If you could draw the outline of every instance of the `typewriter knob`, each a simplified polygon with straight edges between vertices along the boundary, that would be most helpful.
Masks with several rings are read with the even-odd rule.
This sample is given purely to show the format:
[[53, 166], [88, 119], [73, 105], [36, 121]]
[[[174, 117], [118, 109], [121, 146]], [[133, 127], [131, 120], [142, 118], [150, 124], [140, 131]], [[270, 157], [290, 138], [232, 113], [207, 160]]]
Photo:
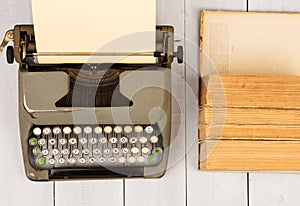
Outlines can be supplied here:
[[9, 64], [13, 64], [14, 62], [14, 50], [13, 46], [8, 46], [7, 48], [6, 55], [7, 61]]

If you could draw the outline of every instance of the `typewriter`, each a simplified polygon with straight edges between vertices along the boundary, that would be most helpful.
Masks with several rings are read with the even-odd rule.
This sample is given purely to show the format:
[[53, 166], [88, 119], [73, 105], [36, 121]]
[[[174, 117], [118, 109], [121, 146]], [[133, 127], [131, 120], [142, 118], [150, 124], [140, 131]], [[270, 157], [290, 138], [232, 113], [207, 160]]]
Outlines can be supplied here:
[[[74, 179], [125, 178], [133, 177], [156, 178], [163, 176], [166, 171], [171, 132], [171, 79], [170, 70], [173, 59], [177, 57], [178, 63], [183, 63], [183, 49], [180, 45], [174, 53], [174, 30], [172, 26], [157, 26], [156, 41], [156, 51], [151, 54], [156, 58], [156, 63], [144, 65], [138, 64], [99, 63], [77, 64], [39, 64], [33, 25], [16, 25], [13, 30], [7, 31], [0, 49], [3, 50], [6, 46], [6, 57], [9, 64], [15, 61], [19, 64], [19, 116], [20, 134], [26, 175], [30, 180], [39, 181]], [[13, 41], [13, 46], [7, 46], [9, 41]]]

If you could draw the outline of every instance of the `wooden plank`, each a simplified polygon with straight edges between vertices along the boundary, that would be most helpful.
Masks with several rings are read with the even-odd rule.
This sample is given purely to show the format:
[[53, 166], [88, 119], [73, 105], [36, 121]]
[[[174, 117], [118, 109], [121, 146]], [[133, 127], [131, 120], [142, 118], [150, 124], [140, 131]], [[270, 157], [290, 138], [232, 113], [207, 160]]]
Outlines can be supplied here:
[[233, 0], [229, 1], [223, 0], [204, 0], [200, 1], [186, 0], [186, 44], [185, 48], [186, 52], [186, 117], [186, 136], [187, 168], [187, 206], [210, 205], [220, 205], [229, 206], [236, 205], [243, 206], [247, 205], [247, 186], [246, 182], [247, 178], [245, 173], [223, 173], [219, 172], [215, 173], [211, 172], [199, 172], [198, 167], [199, 156], [197, 131], [198, 129], [198, 98], [199, 62], [199, 58], [200, 18], [200, 14], [202, 10], [246, 10], [246, 0]]
[[[5, 54], [0, 56], [0, 66], [1, 70], [0, 83], [0, 94], [2, 98], [0, 104], [0, 114], [1, 112], [0, 122], [2, 130], [1, 134], [0, 155], [0, 160], [3, 165], [0, 171], [0, 179], [1, 183], [0, 192], [0, 205], [4, 205], [17, 206], [22, 205], [26, 206], [33, 205], [38, 205], [53, 206], [53, 183], [37, 183], [28, 180], [25, 174], [21, 149], [18, 120], [18, 93], [17, 89], [18, 80], [17, 76], [18, 64], [7, 65]], [[13, 28], [14, 25], [24, 23], [28, 24], [32, 23], [31, 16], [30, 0], [12, 0], [8, 1], [0, 1], [0, 23], [0, 36], [1, 42], [6, 30]]]

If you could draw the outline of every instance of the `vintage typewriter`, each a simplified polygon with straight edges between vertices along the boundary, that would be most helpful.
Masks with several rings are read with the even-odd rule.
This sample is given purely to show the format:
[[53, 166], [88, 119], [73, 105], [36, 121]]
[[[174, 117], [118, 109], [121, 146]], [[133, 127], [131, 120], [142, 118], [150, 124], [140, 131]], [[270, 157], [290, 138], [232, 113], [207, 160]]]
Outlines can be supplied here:
[[[23, 158], [27, 177], [32, 180], [41, 181], [64, 179], [71, 179], [129, 177], [139, 177], [154, 178], [161, 177], [166, 171], [171, 132], [171, 78], [170, 71], [173, 58], [177, 57], [179, 63], [183, 62], [183, 48], [179, 46], [177, 52], [174, 52], [174, 32], [172, 26], [157, 26], [156, 41], [156, 51], [149, 55], [153, 55], [157, 60], [155, 64], [142, 65], [138, 64], [99, 63], [81, 64], [39, 64], [33, 25], [16, 25], [13, 30], [8, 31], [1, 46], [1, 51], [7, 45], [6, 55], [9, 64], [15, 61], [19, 63], [19, 112], [20, 134], [23, 152]], [[7, 43], [12, 40], [14, 45], [8, 47]]]

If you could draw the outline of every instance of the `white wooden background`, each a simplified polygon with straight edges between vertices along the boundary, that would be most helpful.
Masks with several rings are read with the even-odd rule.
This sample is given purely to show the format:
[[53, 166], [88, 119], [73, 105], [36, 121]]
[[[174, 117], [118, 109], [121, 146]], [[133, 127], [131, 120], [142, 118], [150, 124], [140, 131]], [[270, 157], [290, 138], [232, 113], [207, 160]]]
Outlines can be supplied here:
[[[197, 158], [198, 150], [196, 142], [197, 135], [197, 103], [194, 98], [197, 91], [197, 81], [199, 29], [200, 12], [204, 9], [221, 10], [259, 11], [288, 11], [295, 12], [300, 11], [300, 1], [294, 0], [162, 0], [157, 2], [157, 24], [169, 24], [174, 25], [179, 43], [185, 47], [186, 65], [173, 64], [173, 70], [179, 77], [173, 80], [174, 96], [179, 103], [181, 108], [174, 111], [173, 118], [173, 142], [170, 158], [170, 168], [163, 178], [155, 180], [116, 180], [34, 183], [26, 179], [23, 166], [18, 130], [17, 93], [17, 64], [11, 65], [6, 65], [5, 54], [0, 57], [0, 152], [0, 162], [4, 166], [0, 166], [0, 205], [19, 206], [34, 206], [38, 205], [49, 206], [155, 206], [160, 205], [185, 206], [220, 206], [232, 206], [299, 205], [300, 201], [299, 189], [300, 185], [300, 176], [295, 174], [233, 173], [226, 173], [198, 172], [197, 167]], [[0, 0], [0, 36], [14, 25], [24, 23], [32, 23], [30, 0]]]

